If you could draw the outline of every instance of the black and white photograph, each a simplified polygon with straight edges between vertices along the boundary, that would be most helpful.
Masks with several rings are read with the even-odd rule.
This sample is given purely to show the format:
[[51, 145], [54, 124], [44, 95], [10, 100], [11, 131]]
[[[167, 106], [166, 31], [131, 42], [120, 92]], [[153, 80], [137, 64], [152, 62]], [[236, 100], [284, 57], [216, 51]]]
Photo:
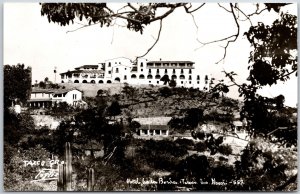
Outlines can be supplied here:
[[76, 192], [151, 191], [256, 192], [297, 191], [298, 174], [297, 133], [298, 82], [297, 71], [298, 64], [297, 33], [297, 3], [283, 3], [185, 2], [62, 2], [52, 2], [6, 2], [3, 6], [3, 157], [3, 191], [72, 191]]

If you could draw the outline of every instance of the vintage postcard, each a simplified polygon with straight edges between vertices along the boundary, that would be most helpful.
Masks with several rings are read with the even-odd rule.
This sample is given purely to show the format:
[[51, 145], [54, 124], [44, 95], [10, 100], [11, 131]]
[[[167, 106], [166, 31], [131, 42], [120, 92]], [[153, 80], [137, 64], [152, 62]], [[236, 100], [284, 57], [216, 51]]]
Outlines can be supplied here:
[[256, 191], [297, 191], [297, 93], [297, 3], [291, 3], [156, 3], [85, 3], [81, 2], [39, 3], [4, 3], [4, 63], [3, 67], [4, 83], [4, 160], [4, 177], [3, 186], [5, 191], [233, 191], [251, 192]]

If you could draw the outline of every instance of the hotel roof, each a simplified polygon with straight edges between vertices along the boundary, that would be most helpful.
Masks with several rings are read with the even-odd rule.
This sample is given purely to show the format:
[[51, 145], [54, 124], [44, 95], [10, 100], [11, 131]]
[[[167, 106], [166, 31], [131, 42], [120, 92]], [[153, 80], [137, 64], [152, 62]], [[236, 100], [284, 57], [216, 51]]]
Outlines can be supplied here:
[[190, 61], [149, 61], [146, 63], [193, 63], [194, 65], [194, 62]]
[[168, 123], [171, 119], [173, 117], [151, 117], [147, 118], [134, 118], [133, 121], [137, 121], [138, 122], [142, 125], [168, 125]]
[[73, 90], [77, 90], [76, 88], [64, 89], [47, 89], [37, 88], [33, 88], [31, 92], [32, 93], [46, 93], [61, 94], [66, 93]]
[[70, 73], [85, 73], [90, 74], [88, 73], [95, 74], [100, 74], [105, 72], [102, 70], [98, 70], [100, 69], [96, 70], [77, 70], [69, 71], [61, 73], [60, 74], [60, 75]]
[[98, 69], [98, 65], [84, 65], [77, 67], [74, 69], [87, 68], [93, 68], [97, 67]]

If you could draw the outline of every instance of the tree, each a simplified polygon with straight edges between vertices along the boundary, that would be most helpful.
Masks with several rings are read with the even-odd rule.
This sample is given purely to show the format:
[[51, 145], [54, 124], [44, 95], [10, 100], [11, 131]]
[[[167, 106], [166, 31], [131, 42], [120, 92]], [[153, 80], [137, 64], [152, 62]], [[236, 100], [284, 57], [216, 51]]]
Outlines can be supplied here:
[[164, 88], [159, 88], [159, 92], [161, 96], [166, 97], [168, 97], [172, 95], [172, 90], [168, 87], [162, 87]]
[[164, 82], [164, 86], [165, 85], [170, 82], [169, 76], [167, 75], [165, 75], [159, 80]]
[[172, 128], [176, 130], [180, 133], [183, 133], [188, 130], [192, 130], [196, 128], [197, 127], [199, 123], [203, 121], [203, 110], [201, 109], [196, 108], [192, 108], [187, 110], [186, 109], [185, 116], [181, 118], [178, 118], [174, 117], [169, 121], [168, 125]]
[[15, 65], [5, 65], [4, 68], [4, 106], [5, 108], [11, 105], [12, 101], [13, 101], [17, 99], [21, 101], [22, 103], [26, 103], [29, 98], [31, 90], [31, 67], [27, 67], [26, 69], [24, 64], [19, 64]]
[[42, 81], [39, 82], [39, 87], [45, 89], [46, 87], [46, 83]]
[[171, 79], [169, 83], [169, 86], [173, 88], [176, 87], [176, 81], [173, 79]]
[[[41, 15], [46, 16], [49, 22], [53, 22], [63, 26], [73, 24], [77, 20], [84, 21], [87, 23], [76, 30], [91, 26], [92, 25], [97, 25], [110, 27], [114, 25], [117, 19], [123, 21], [127, 29], [142, 33], [145, 27], [157, 21], [160, 21], [160, 25], [157, 38], [151, 47], [141, 57], [145, 56], [155, 46], [159, 39], [162, 28], [162, 21], [170, 16], [176, 9], [183, 9], [187, 15], [193, 16], [194, 13], [199, 12], [205, 7], [205, 3], [195, 5], [192, 3], [152, 3], [136, 4], [128, 3], [119, 5], [121, 6], [115, 9], [110, 5], [106, 3], [41, 3]], [[217, 11], [225, 11], [232, 15], [232, 19], [236, 26], [236, 33], [220, 39], [207, 42], [197, 41], [202, 45], [214, 44], [219, 42], [225, 44], [224, 49], [224, 55], [222, 59], [217, 62], [220, 62], [225, 58], [227, 49], [230, 44], [236, 41], [239, 36], [241, 36], [240, 29], [241, 31], [240, 23], [243, 21], [249, 22], [253, 27], [252, 18], [264, 12], [274, 10], [275, 12], [279, 12], [281, 7], [287, 5], [286, 3], [277, 3], [253, 4], [253, 12], [247, 12], [240, 8], [240, 4], [236, 3], [220, 4], [219, 2]]]
[[[261, 96], [257, 93], [261, 88], [267, 85], [271, 86], [281, 81], [284, 82], [288, 80], [290, 76], [297, 73], [297, 17], [293, 15], [283, 12], [281, 8], [288, 4], [284, 3], [276, 3], [254, 4], [254, 8], [252, 13], [247, 13], [243, 11], [238, 3], [229, 3], [227, 4], [218, 4], [219, 8], [232, 16], [232, 20], [236, 27], [236, 31], [231, 35], [215, 40], [208, 42], [198, 41], [200, 45], [206, 45], [220, 43], [224, 50], [224, 55], [217, 63], [221, 62], [225, 59], [228, 47], [243, 35], [240, 25], [243, 19], [251, 25], [248, 31], [244, 34], [247, 38], [253, 49], [250, 53], [248, 66], [249, 74], [248, 79], [238, 84], [235, 78], [235, 72], [228, 72], [224, 71], [225, 76], [231, 81], [231, 85], [221, 82], [211, 89], [212, 97], [217, 98], [225, 93], [229, 92], [230, 87], [237, 87], [241, 97], [243, 97], [244, 104], [241, 111], [241, 119], [247, 119], [249, 124], [248, 129], [255, 136], [260, 134], [267, 135], [277, 127], [272, 122], [278, 120], [279, 110], [285, 108], [282, 104], [284, 98], [279, 97], [272, 100]], [[157, 38], [154, 43], [146, 52], [144, 56], [153, 48], [158, 41], [161, 33], [163, 20], [168, 17], [177, 9], [184, 9], [187, 14], [192, 15], [204, 7], [206, 3], [200, 4], [197, 8], [190, 3], [170, 3], [126, 4], [119, 11], [115, 11], [106, 4], [46, 4], [42, 4], [41, 14], [47, 16], [49, 21], [55, 22], [61, 25], [69, 25], [76, 17], [80, 20], [86, 18], [88, 24], [79, 28], [83, 28], [95, 24], [100, 24], [100, 26], [113, 26], [116, 19], [120, 19], [124, 21], [128, 29], [142, 33], [145, 27], [156, 21], [160, 21], [160, 25]], [[277, 188], [284, 189], [291, 181], [296, 180], [294, 176], [287, 179], [282, 173], [286, 167], [275, 162], [274, 155], [269, 156], [263, 151], [253, 147], [249, 144], [248, 148], [244, 150], [240, 163], [235, 165], [235, 171], [239, 177], [243, 177], [248, 182], [245, 186], [237, 189], [248, 190], [253, 188], [257, 190], [270, 189], [275, 189], [266, 184], [272, 182], [281, 185]], [[198, 178], [202, 176], [200, 172], [204, 172], [206, 177], [219, 169], [231, 175], [232, 171], [225, 166], [215, 168], [208, 164], [206, 156], [202, 157], [194, 156], [183, 162], [184, 165], [188, 164], [184, 171], [188, 174]], [[260, 22], [255, 25], [252, 21], [253, 17], [267, 11], [278, 13], [279, 19], [276, 19], [270, 26]], [[295, 134], [297, 128], [290, 128], [288, 141], [293, 142], [297, 136]], [[262, 160], [265, 161], [263, 170], [254, 165], [259, 157], [263, 157]], [[275, 171], [279, 177], [279, 180], [289, 180], [282, 184], [280, 182], [273, 180], [271, 175], [276, 175]], [[199, 163], [205, 163], [205, 169], [199, 169]], [[166, 86], [169, 81], [166, 77], [162, 80]], [[278, 110], [270, 107], [272, 106], [278, 107]], [[256, 184], [258, 179], [262, 184]]]
[[121, 107], [118, 101], [113, 101], [111, 105], [107, 108], [107, 114], [108, 116], [112, 116], [114, 117], [120, 114], [121, 114], [122, 110], [121, 111]]

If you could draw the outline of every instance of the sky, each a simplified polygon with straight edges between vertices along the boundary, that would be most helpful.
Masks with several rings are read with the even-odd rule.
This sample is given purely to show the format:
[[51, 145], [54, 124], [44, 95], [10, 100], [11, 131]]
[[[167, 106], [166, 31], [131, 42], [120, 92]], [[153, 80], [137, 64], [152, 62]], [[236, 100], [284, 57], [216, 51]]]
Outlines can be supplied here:
[[[146, 26], [143, 34], [124, 28], [120, 20], [112, 27], [102, 27], [95, 25], [72, 32], [68, 32], [78, 28], [81, 24], [76, 24], [64, 27], [48, 22], [47, 18], [41, 16], [39, 3], [4, 3], [4, 39], [3, 52], [4, 64], [14, 65], [19, 62], [32, 67], [32, 80], [42, 81], [46, 76], [54, 83], [54, 68], [57, 67], [57, 76], [56, 81], [61, 82], [58, 74], [85, 64], [97, 64], [105, 60], [118, 57], [125, 57], [133, 59], [137, 56], [143, 55], [154, 42], [159, 28], [159, 22]], [[240, 22], [241, 29], [240, 36], [235, 43], [228, 45], [226, 59], [216, 64], [223, 56], [225, 43], [217, 43], [203, 46], [197, 40], [207, 42], [223, 38], [236, 33], [236, 27], [232, 15], [214, 3], [208, 3], [194, 14], [194, 19], [182, 9], [178, 9], [163, 21], [161, 36], [155, 47], [144, 58], [151, 60], [194, 60], [197, 73], [203, 76], [207, 74], [219, 80], [224, 78], [223, 70], [230, 71], [235, 71], [238, 75], [236, 79], [237, 83], [243, 83], [247, 77], [248, 59], [251, 47], [243, 33], [249, 29], [250, 23], [246, 21]], [[298, 96], [297, 78], [293, 75], [288, 82], [270, 87], [265, 87], [259, 93], [268, 97], [275, 97], [281, 94], [285, 95], [285, 105], [296, 107]], [[266, 12], [251, 19], [254, 25], [259, 21], [269, 25], [278, 16], [273, 12]], [[255, 10], [256, 5], [241, 3], [239, 7], [247, 13]], [[286, 6], [285, 11], [297, 15], [297, 5]], [[239, 93], [233, 88], [227, 96], [237, 98]], [[114, 3], [111, 7], [116, 8], [120, 7], [122, 3]]]

